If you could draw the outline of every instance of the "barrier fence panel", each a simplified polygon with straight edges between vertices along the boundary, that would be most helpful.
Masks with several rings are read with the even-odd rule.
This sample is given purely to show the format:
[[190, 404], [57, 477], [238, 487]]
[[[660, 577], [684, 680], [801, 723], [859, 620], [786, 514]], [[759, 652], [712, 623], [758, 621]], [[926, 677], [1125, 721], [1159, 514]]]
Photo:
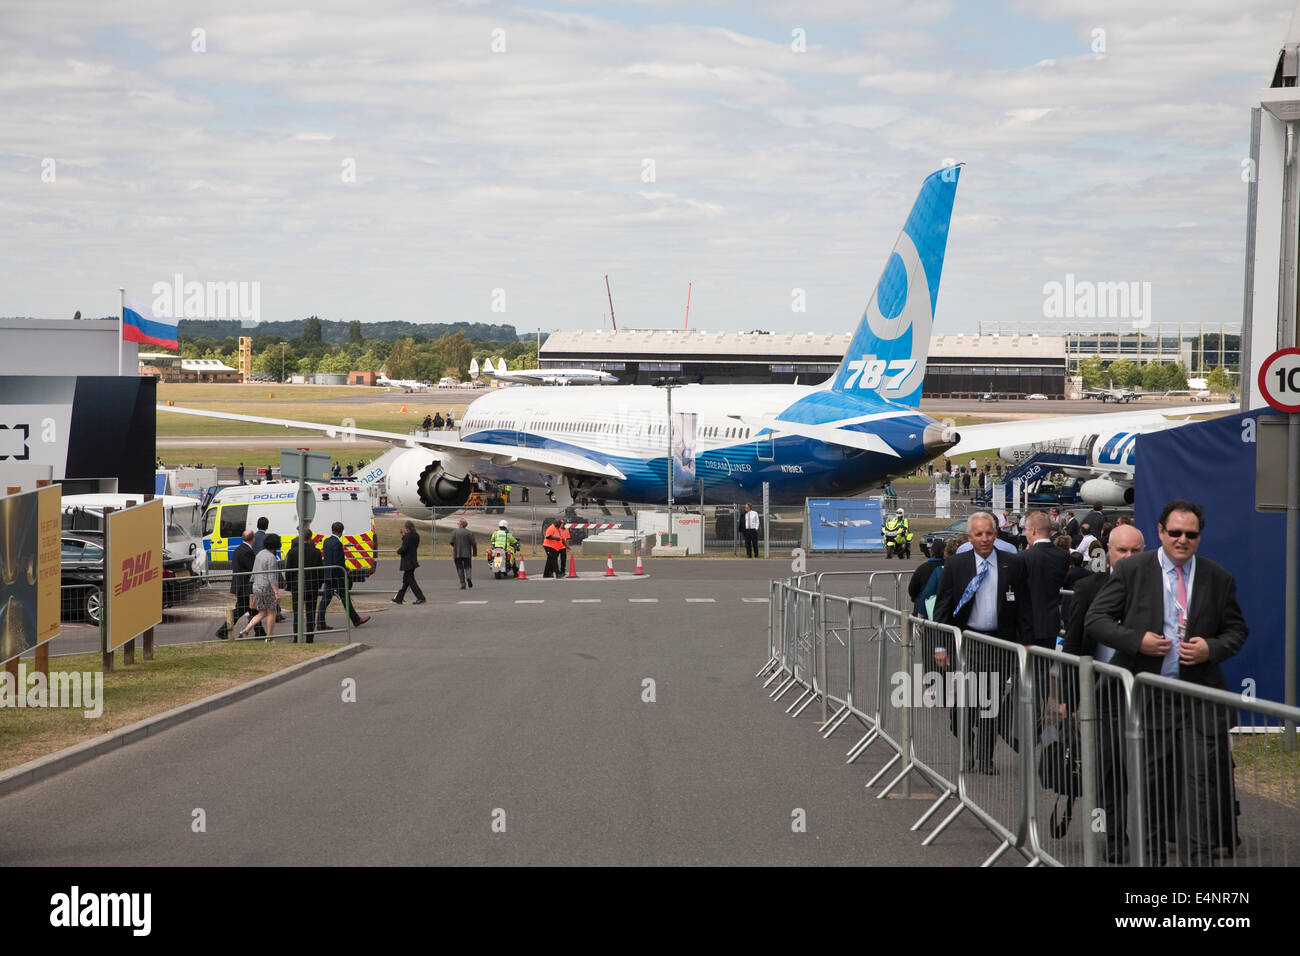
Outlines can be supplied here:
[[1300, 861], [1300, 774], [1295, 755], [1281, 749], [1280, 721], [1297, 716], [1297, 709], [1172, 679], [1143, 674], [1136, 676], [1131, 704], [1140, 736], [1134, 743], [1140, 755], [1129, 783], [1141, 792], [1137, 814], [1130, 819], [1130, 837], [1138, 865], [1209, 866], [1219, 864], [1254, 866], [1288, 866]]
[[823, 700], [833, 707], [833, 711], [824, 718], [821, 730], [824, 737], [828, 737], [849, 717], [851, 668], [849, 619], [852, 611], [850, 599], [822, 594], [821, 598], [822, 626], [820, 630], [824, 660]]
[[[903, 669], [906, 652], [905, 618], [898, 610], [872, 603], [871, 607], [878, 620], [878, 639], [879, 661], [876, 677], [877, 709], [877, 735], [895, 752], [888, 761], [865, 785], [869, 790], [901, 761], [910, 750], [908, 721], [910, 716], [908, 708], [892, 706], [890, 700], [891, 676]], [[904, 778], [899, 773], [893, 782]]]
[[881, 704], [880, 689], [884, 648], [881, 640], [879, 606], [858, 597], [849, 601], [850, 684], [852, 700], [852, 712], [868, 731], [846, 752], [846, 762], [853, 763], [878, 736]]
[[[986, 866], [1014, 847], [1031, 865], [1208, 865], [1290, 866], [1300, 862], [1300, 758], [1283, 748], [1282, 725], [1300, 718], [1300, 709], [1149, 674], [1136, 675], [1108, 664], [940, 625], [864, 598], [833, 595], [772, 581], [767, 665], [759, 672], [777, 700], [797, 685], [803, 693], [785, 709], [796, 716], [819, 696], [824, 700], [820, 733], [827, 738], [852, 715], [867, 731], [846, 754], [850, 764], [878, 738], [894, 753], [866, 784], [868, 788], [890, 775], [878, 796], [906, 790], [916, 778], [936, 788], [937, 798], [911, 829], [920, 830], [943, 809], [948, 813], [921, 843], [929, 846], [966, 809], [1001, 841]], [[902, 583], [868, 578], [868, 592], [882, 595]]]
[[956, 681], [948, 679], [954, 672], [960, 630], [910, 615], [911, 637], [908, 664], [899, 682], [901, 686], [891, 691], [891, 703], [912, 707], [911, 736], [912, 748], [910, 765], [938, 791], [937, 799], [910, 828], [918, 831], [950, 799], [958, 796], [958, 780], [963, 758], [957, 708], [954, 701]]
[[1033, 710], [1028, 683], [1025, 679], [1026, 649], [1021, 645], [967, 630], [963, 632], [958, 658], [957, 693], [965, 695], [956, 701], [966, 720], [963, 743], [966, 749], [958, 780], [963, 804], [1003, 841], [983, 865], [992, 865], [1009, 847], [1025, 852], [1028, 811], [1026, 785], [1031, 776]]

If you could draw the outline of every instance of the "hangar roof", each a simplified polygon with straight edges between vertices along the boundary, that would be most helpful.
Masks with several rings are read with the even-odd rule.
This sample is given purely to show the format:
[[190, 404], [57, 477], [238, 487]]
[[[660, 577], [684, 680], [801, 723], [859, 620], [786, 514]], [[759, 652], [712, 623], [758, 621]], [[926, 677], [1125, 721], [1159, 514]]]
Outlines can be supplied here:
[[[850, 345], [852, 334], [799, 333], [717, 333], [671, 330], [634, 331], [579, 331], [555, 331], [543, 342], [541, 358], [586, 354], [612, 359], [637, 356], [716, 355], [720, 358], [776, 355], [813, 358], [842, 357]], [[1012, 359], [1019, 358], [1065, 359], [1065, 341], [1064, 337], [1029, 335], [989, 335], [962, 334], [931, 336], [930, 358]]]

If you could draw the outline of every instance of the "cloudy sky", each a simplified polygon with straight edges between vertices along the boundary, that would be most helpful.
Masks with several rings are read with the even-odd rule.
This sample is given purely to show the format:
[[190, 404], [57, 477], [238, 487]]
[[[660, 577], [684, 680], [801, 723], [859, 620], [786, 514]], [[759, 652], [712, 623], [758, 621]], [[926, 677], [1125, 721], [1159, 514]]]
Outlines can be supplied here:
[[[1150, 282], [1155, 322], [1240, 321], [1249, 111], [1269, 79], [1294, 0], [920, 0], [786, 0], [513, 4], [330, 0], [281, 5], [267, 0], [87, 2], [8, 3], [0, 36], [0, 315], [59, 317], [114, 314], [120, 285], [145, 302], [159, 280], [259, 283], [260, 318], [511, 322], [521, 331], [602, 327], [608, 313], [603, 276], [610, 275], [619, 327], [681, 328], [690, 281], [692, 329], [849, 332], [855, 325], [922, 179], [951, 159], [964, 163], [934, 331], [971, 331], [982, 321], [1043, 322], [1044, 284], [1065, 278]], [[805, 289], [807, 312], [792, 311], [792, 289]]]

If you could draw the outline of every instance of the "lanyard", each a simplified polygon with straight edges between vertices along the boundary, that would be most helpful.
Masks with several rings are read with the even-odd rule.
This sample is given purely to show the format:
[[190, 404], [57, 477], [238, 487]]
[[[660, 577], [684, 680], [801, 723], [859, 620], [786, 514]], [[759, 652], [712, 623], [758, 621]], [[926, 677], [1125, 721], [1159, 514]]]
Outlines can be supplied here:
[[[1176, 584], [1169, 579], [1172, 573], [1176, 579], [1179, 569], [1175, 567], [1167, 571], [1162, 571], [1164, 591], [1171, 596], [1178, 616], [1177, 631], [1180, 640], [1186, 633], [1186, 624], [1187, 610], [1177, 598]], [[1184, 566], [1184, 574], [1186, 577], [1185, 564]]]

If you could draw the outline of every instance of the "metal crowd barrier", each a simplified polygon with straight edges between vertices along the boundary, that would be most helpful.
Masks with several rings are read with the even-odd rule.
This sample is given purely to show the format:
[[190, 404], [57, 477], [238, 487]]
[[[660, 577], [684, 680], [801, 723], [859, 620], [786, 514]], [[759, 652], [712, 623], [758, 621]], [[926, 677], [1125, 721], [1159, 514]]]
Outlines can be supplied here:
[[[1300, 861], [1300, 758], [1283, 748], [1282, 723], [1300, 718], [1300, 709], [1152, 675], [1139, 675], [1084, 657], [1013, 643], [928, 621], [875, 600], [827, 594], [821, 588], [824, 574], [770, 584], [767, 662], [759, 673], [774, 700], [801, 688], [786, 712], [795, 717], [820, 699], [819, 733], [826, 739], [852, 718], [866, 731], [845, 754], [850, 765], [875, 742], [883, 740], [888, 759], [865, 785], [871, 789], [893, 771], [877, 795], [908, 794], [914, 779], [933, 789], [937, 798], [910, 829], [921, 830], [944, 808], [949, 812], [921, 841], [930, 846], [964, 810], [1000, 840], [985, 866], [1014, 849], [1030, 865], [1293, 865]], [[894, 572], [866, 573], [868, 595], [906, 600], [902, 576]], [[874, 575], [894, 576], [894, 582], [876, 581]]]

